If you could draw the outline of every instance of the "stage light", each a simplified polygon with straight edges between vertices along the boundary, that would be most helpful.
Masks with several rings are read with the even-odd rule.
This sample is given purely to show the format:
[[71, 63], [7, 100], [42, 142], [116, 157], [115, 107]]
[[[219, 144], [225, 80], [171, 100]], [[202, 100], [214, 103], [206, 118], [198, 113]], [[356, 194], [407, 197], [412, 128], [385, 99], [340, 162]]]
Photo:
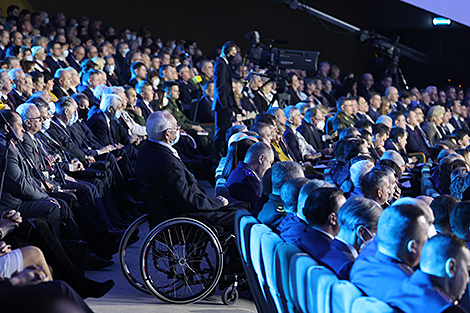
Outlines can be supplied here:
[[432, 22], [434, 26], [449, 26], [451, 24], [451, 20], [447, 18], [441, 17], [436, 17], [434, 18], [433, 18]]

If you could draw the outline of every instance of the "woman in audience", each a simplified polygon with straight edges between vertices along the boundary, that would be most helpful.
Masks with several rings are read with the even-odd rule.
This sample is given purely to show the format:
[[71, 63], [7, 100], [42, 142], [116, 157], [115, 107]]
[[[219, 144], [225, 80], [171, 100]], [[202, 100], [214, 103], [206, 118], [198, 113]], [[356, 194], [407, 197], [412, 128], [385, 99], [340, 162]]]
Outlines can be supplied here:
[[439, 128], [443, 122], [443, 118], [445, 113], [445, 109], [441, 106], [434, 106], [429, 109], [427, 116], [428, 123], [424, 126], [423, 130], [424, 130], [431, 145], [434, 145], [439, 139], [443, 138], [444, 134], [441, 134]]
[[222, 173], [222, 177], [226, 180], [230, 175], [231, 172], [237, 167], [239, 162], [244, 160], [247, 151], [251, 146], [259, 140], [250, 136], [245, 136], [241, 138], [241, 139], [231, 142], [227, 151], [226, 162]]

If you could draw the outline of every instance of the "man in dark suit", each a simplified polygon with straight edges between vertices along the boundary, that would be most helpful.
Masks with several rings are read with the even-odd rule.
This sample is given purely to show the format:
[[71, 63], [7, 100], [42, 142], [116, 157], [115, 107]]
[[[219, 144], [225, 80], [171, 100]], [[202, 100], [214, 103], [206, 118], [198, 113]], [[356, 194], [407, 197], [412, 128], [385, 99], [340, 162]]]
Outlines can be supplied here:
[[0, 33], [0, 60], [4, 60], [5, 58], [7, 47], [9, 43], [10, 39], [9, 32], [5, 30], [1, 30]]
[[207, 82], [203, 87], [204, 95], [200, 98], [198, 102], [192, 102], [191, 107], [192, 117], [194, 114], [194, 121], [198, 123], [214, 123], [214, 112], [212, 112], [212, 107], [214, 92], [214, 82]]
[[138, 159], [136, 163], [136, 174], [139, 184], [143, 187], [145, 200], [148, 210], [149, 224], [153, 227], [170, 218], [188, 213], [192, 216], [201, 217], [210, 223], [219, 225], [225, 228], [233, 229], [233, 212], [228, 213], [222, 209], [228, 205], [228, 200], [220, 196], [214, 198], [208, 197], [202, 189], [197, 185], [197, 181], [180, 159], [176, 150], [172, 147], [179, 139], [179, 133], [180, 129], [175, 118], [166, 110], [152, 113], [147, 121], [148, 139], [140, 149]]
[[424, 245], [421, 256], [420, 269], [415, 272], [411, 277], [407, 279], [397, 288], [391, 289], [384, 300], [394, 308], [400, 310], [400, 312], [415, 312], [419, 313], [436, 312], [444, 312], [446, 308], [455, 307], [457, 301], [462, 298], [461, 306], [466, 309], [462, 296], [467, 288], [469, 274], [467, 269], [470, 265], [470, 252], [464, 241], [452, 235], [439, 234], [429, 239]]
[[322, 132], [318, 128], [320, 122], [324, 123], [324, 117], [322, 112], [316, 108], [310, 108], [305, 112], [304, 119], [301, 124], [296, 130], [301, 133], [309, 144], [317, 151], [323, 151], [325, 143], [322, 140]]
[[[4, 120], [0, 118], [0, 155], [3, 158], [8, 148], [8, 153], [4, 185], [1, 196], [2, 211], [7, 211], [11, 209], [20, 212], [23, 218], [31, 218], [44, 217], [52, 226], [56, 234], [59, 235], [60, 211], [59, 203], [54, 199], [48, 196], [41, 188], [30, 172], [30, 168], [22, 156], [19, 152], [19, 148], [12, 142], [8, 142], [8, 147], [5, 135], [9, 133], [6, 129]], [[23, 125], [21, 118], [15, 111], [5, 110], [0, 112], [5, 118], [20, 141], [24, 138]]]
[[72, 53], [68, 55], [66, 59], [70, 66], [74, 68], [79, 72], [81, 71], [81, 67], [80, 64], [83, 59], [85, 55], [85, 50], [83, 46], [79, 45], [75, 46]]
[[362, 198], [351, 198], [339, 209], [338, 216], [338, 222], [340, 226], [340, 230], [338, 234], [331, 243], [330, 248], [318, 261], [332, 269], [340, 279], [349, 279], [349, 272], [364, 243], [372, 240], [377, 229], [378, 220], [382, 212], [382, 208], [372, 200], [360, 197]]
[[274, 155], [271, 147], [262, 142], [258, 142], [250, 147], [247, 152], [244, 161], [240, 161], [237, 167], [232, 172], [228, 178], [226, 184], [231, 196], [237, 200], [249, 202], [253, 209], [262, 195], [263, 188], [262, 181], [264, 174], [274, 161]]
[[60, 43], [55, 41], [50, 41], [47, 46], [47, 49], [48, 53], [49, 53], [44, 62], [48, 65], [51, 70], [51, 72], [54, 76], [56, 70], [60, 68], [66, 68], [67, 64], [60, 60], [59, 57], [62, 56], [62, 48]]
[[217, 60], [214, 67], [214, 97], [212, 111], [215, 111], [215, 134], [214, 141], [216, 150], [219, 157], [225, 155], [226, 148], [225, 133], [232, 125], [232, 120], [234, 113], [238, 112], [238, 105], [235, 100], [232, 85], [232, 71], [230, 65], [230, 63], [237, 53], [237, 47], [234, 42], [228, 41], [223, 45], [221, 55]]
[[379, 111], [378, 110], [380, 107], [382, 103], [382, 100], [380, 95], [381, 94], [373, 92], [375, 93], [371, 93], [369, 103], [369, 107], [368, 114], [372, 119], [375, 123], [380, 116], [381, 115]]
[[460, 100], [455, 99], [450, 101], [450, 108], [452, 112], [452, 116], [449, 121], [454, 128], [457, 129], [463, 129], [467, 131], [470, 131], [470, 129], [464, 117], [466, 117], [467, 116], [466, 111], [466, 107], [461, 104]]
[[305, 216], [308, 226], [305, 232], [301, 235], [299, 247], [312, 256], [316, 260], [321, 259], [327, 252], [330, 248], [331, 242], [338, 233], [340, 228], [337, 217], [339, 208], [346, 202], [346, 200], [341, 189], [337, 188], [320, 188], [315, 190], [308, 196], [301, 214]]
[[22, 69], [14, 68], [10, 70], [9, 69], [8, 74], [12, 82], [13, 82], [12, 89], [8, 95], [9, 104], [12, 109], [27, 101], [23, 94], [27, 88], [26, 83], [27, 85], [26, 77]]
[[407, 124], [406, 129], [408, 133], [408, 137], [407, 142], [406, 149], [408, 153], [421, 152], [425, 154], [427, 159], [430, 155], [430, 148], [427, 144], [421, 133], [417, 127], [418, 123], [416, 112], [412, 110], [405, 113]]
[[355, 261], [350, 273], [350, 281], [356, 285], [366, 295], [374, 297], [384, 301], [388, 292], [400, 286], [402, 282], [412, 275], [414, 271], [413, 268], [419, 264], [422, 246], [426, 241], [428, 237], [427, 231], [432, 223], [433, 218], [429, 220], [426, 209], [419, 205], [407, 204], [395, 204], [384, 210], [379, 220], [377, 233], [378, 241], [378, 251], [372, 256], [368, 256], [364, 258], [359, 258]]
[[406, 146], [408, 137], [408, 133], [406, 130], [399, 127], [394, 127], [390, 132], [389, 139], [386, 141], [384, 146], [385, 150], [391, 150], [395, 151], [401, 155], [405, 163], [409, 163], [408, 158], [406, 151]]
[[71, 86], [72, 81], [72, 77], [70, 72], [68, 70], [64, 69], [58, 69], [55, 73], [54, 77], [54, 81], [55, 85], [52, 91], [53, 94], [59, 99], [63, 96], [68, 97], [72, 95], [68, 93]]
[[145, 81], [142, 81], [137, 84], [135, 89], [137, 94], [140, 95], [140, 99], [137, 100], [136, 106], [140, 108], [142, 112], [143, 117], [144, 117], [146, 121], [147, 119], [156, 109], [154, 98], [154, 92], [153, 88], [151, 84]]
[[99, 107], [99, 99], [96, 98], [93, 93], [94, 88], [101, 84], [100, 75], [99, 71], [93, 70], [89, 70], [82, 75], [82, 80], [81, 84], [76, 88], [79, 93], [83, 93], [88, 97], [89, 101], [90, 107], [94, 106]]

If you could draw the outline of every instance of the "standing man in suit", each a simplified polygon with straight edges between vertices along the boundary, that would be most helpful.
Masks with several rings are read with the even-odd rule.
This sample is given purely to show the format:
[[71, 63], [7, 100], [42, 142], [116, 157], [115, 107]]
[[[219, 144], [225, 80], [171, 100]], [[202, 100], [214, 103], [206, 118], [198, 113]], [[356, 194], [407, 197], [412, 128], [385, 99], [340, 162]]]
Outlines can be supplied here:
[[167, 110], [153, 112], [146, 122], [148, 138], [140, 150], [136, 165], [136, 176], [140, 185], [144, 187], [144, 197], [148, 209], [149, 224], [153, 227], [169, 218], [187, 213], [194, 217], [200, 216], [212, 224], [217, 224], [225, 228], [233, 228], [233, 212], [227, 212], [223, 208], [228, 205], [228, 200], [223, 197], [208, 197], [204, 191], [197, 185], [197, 181], [188, 170], [173, 147], [178, 142], [180, 135], [180, 128], [175, 118]]
[[214, 141], [217, 154], [220, 157], [224, 156], [226, 151], [225, 133], [232, 125], [232, 119], [234, 115], [238, 110], [238, 106], [235, 100], [232, 85], [232, 73], [230, 63], [237, 53], [237, 47], [234, 42], [228, 41], [223, 45], [221, 53], [215, 64], [213, 77], [214, 79], [214, 97], [212, 111], [215, 111], [215, 136]]

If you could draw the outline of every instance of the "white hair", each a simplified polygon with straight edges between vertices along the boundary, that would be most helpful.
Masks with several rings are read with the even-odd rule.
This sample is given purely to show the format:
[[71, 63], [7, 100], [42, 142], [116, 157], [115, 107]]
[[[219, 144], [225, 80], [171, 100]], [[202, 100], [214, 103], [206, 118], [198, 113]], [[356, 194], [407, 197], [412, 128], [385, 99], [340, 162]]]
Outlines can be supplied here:
[[172, 127], [173, 126], [170, 121], [171, 113], [165, 110], [161, 111], [157, 111], [151, 114], [148, 118], [146, 124], [146, 128], [149, 139], [156, 140], [160, 140], [162, 132]]
[[93, 93], [94, 97], [101, 100], [105, 90], [109, 88], [107, 85], [103, 84], [101, 85], [99, 85], [94, 88]]
[[12, 81], [16, 80], [19, 73], [24, 73], [22, 69], [17, 68], [13, 68], [8, 71], [8, 74], [10, 78]]
[[118, 96], [111, 94], [107, 95], [103, 95], [102, 99], [100, 103], [100, 109], [103, 113], [104, 112], [108, 111], [109, 107], [111, 106], [116, 109], [121, 103], [122, 105], [122, 99]]
[[31, 118], [31, 113], [32, 107], [36, 107], [36, 105], [32, 103], [23, 103], [16, 108], [16, 112], [20, 115], [23, 122], [29, 118]]
[[371, 170], [374, 166], [374, 164], [370, 161], [366, 160], [362, 160], [362, 161], [357, 162], [351, 166], [349, 171], [350, 171], [351, 182], [353, 183], [354, 187], [359, 188], [361, 187], [361, 180], [363, 176]]

